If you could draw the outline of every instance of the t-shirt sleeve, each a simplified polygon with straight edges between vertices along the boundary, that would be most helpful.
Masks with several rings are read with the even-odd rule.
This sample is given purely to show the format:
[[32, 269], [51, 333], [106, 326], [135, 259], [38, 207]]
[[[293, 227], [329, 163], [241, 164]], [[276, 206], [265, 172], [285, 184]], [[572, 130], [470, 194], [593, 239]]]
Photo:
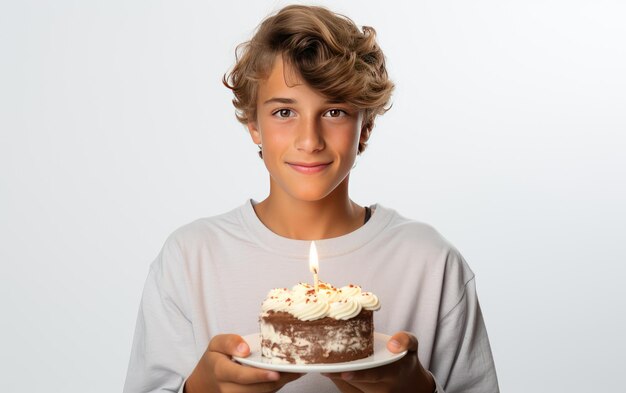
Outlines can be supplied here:
[[439, 393], [495, 393], [499, 392], [495, 367], [489, 342], [475, 287], [475, 279], [462, 257], [454, 250], [448, 257], [448, 264], [455, 264], [457, 268], [446, 269], [452, 271], [451, 276], [446, 277], [447, 285], [458, 286], [458, 298], [450, 309], [445, 311], [440, 317], [430, 366], [430, 370], [435, 377]]
[[128, 370], [123, 393], [174, 392], [181, 392], [183, 383], [194, 367], [199, 357], [195, 349], [192, 325], [186, 309], [187, 293], [184, 277], [180, 268], [182, 261], [181, 252], [174, 241], [168, 240], [157, 258], [151, 266], [144, 288], [138, 314]]

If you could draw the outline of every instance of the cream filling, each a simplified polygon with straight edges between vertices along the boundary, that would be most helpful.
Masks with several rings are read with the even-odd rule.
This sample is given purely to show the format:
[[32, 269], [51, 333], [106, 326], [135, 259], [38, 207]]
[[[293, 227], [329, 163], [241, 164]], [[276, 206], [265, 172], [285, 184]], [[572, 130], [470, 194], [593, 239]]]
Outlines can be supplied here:
[[333, 337], [331, 339], [311, 341], [296, 337], [292, 337], [282, 334], [275, 330], [273, 325], [261, 321], [260, 325], [261, 335], [264, 340], [269, 340], [271, 344], [269, 347], [262, 346], [261, 351], [263, 357], [268, 358], [269, 363], [280, 364], [290, 364], [286, 357], [292, 358], [296, 364], [307, 364], [303, 357], [309, 355], [318, 345], [322, 350], [322, 356], [327, 357], [331, 352], [340, 353], [346, 352], [351, 350], [356, 351], [364, 350], [365, 346], [361, 337], [356, 337], [348, 330], [337, 329], [329, 327], [328, 337]]

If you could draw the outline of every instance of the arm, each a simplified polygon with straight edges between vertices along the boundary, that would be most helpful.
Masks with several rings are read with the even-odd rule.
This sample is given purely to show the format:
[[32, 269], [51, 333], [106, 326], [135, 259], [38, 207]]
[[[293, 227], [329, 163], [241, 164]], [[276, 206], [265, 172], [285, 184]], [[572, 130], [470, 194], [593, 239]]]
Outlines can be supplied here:
[[476, 292], [473, 276], [466, 284], [462, 297], [456, 306], [440, 318], [432, 356], [430, 369], [446, 393], [495, 393], [499, 392], [495, 367], [487, 334]]
[[387, 349], [394, 353], [409, 351], [402, 359], [388, 365], [367, 370], [334, 374], [326, 374], [343, 393], [393, 392], [412, 393], [435, 393], [435, 382], [433, 377], [422, 365], [417, 357], [418, 342], [415, 336], [406, 332], [400, 332], [393, 335], [387, 344]]
[[174, 392], [205, 393], [231, 390], [253, 392], [268, 392], [277, 390], [285, 384], [300, 377], [300, 374], [278, 373], [239, 365], [231, 360], [231, 355], [249, 356], [249, 347], [241, 337], [234, 335], [217, 335], [210, 342], [205, 352], [200, 356], [196, 346], [192, 322], [188, 315], [188, 291], [186, 281], [181, 277], [179, 265], [183, 259], [177, 244], [170, 239], [152, 265], [145, 284], [138, 316], [129, 365], [123, 393]]
[[[423, 367], [418, 361], [413, 370], [413, 380], [407, 379], [395, 387], [384, 381], [395, 377], [394, 373], [402, 376], [402, 369], [408, 357], [417, 355], [411, 351], [417, 349], [417, 345], [412, 344], [414, 338], [399, 340], [404, 344], [397, 351], [388, 343], [388, 349], [393, 352], [409, 349], [409, 355], [400, 361], [377, 369], [349, 374], [340, 374], [328, 375], [344, 393], [361, 392], [382, 392], [389, 391], [434, 392], [434, 386], [427, 384], [423, 369], [428, 367], [429, 376], [434, 376], [434, 381], [438, 393], [495, 393], [499, 392], [495, 368], [485, 326], [480, 309], [475, 287], [474, 276], [462, 257], [455, 249], [450, 249], [445, 258], [445, 271], [440, 289], [437, 294], [441, 299], [430, 359], [427, 367]], [[365, 381], [371, 381], [378, 380], [380, 386], [365, 385]]]
[[247, 356], [251, 353], [249, 347], [239, 335], [216, 335], [211, 341], [208, 348], [196, 366], [185, 385], [184, 393], [204, 393], [234, 391], [247, 392], [276, 392], [286, 384], [300, 377], [302, 374], [288, 373], [281, 373], [250, 367], [246, 367], [238, 364], [231, 359], [231, 355]]
[[158, 258], [151, 268], [145, 284], [136, 324], [134, 337], [124, 390], [125, 393], [151, 392], [178, 392], [185, 378], [193, 367], [197, 359], [191, 323], [186, 317], [171, 295], [165, 291], [161, 270]]

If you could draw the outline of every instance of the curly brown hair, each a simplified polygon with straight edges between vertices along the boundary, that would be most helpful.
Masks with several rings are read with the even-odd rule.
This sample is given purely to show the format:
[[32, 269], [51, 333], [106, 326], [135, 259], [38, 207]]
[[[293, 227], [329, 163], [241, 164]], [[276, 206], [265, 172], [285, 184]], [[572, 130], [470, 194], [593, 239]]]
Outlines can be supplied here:
[[[282, 54], [283, 60], [294, 68], [305, 83], [324, 96], [353, 105], [364, 112], [362, 130], [368, 138], [373, 128], [376, 116], [385, 113], [390, 107], [389, 103], [394, 85], [388, 78], [384, 55], [376, 41], [376, 31], [371, 27], [363, 26], [362, 31], [347, 17], [318, 6], [291, 5], [283, 8], [276, 14], [267, 18], [261, 23], [252, 39], [239, 45], [236, 50], [236, 63], [232, 70], [223, 77], [223, 84], [234, 92], [234, 97], [232, 101], [236, 109], [236, 117], [243, 125], [256, 120], [257, 91], [259, 81], [265, 79], [271, 71], [276, 55]], [[359, 154], [366, 148], [366, 142], [359, 142]]]

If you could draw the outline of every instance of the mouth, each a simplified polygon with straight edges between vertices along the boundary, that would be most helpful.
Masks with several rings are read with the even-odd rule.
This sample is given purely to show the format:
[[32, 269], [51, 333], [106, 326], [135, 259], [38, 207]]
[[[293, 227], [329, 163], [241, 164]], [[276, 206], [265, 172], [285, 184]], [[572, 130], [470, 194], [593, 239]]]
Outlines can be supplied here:
[[310, 163], [300, 162], [286, 162], [286, 164], [296, 171], [300, 173], [307, 174], [312, 174], [322, 172], [332, 164], [332, 160], [331, 162], [314, 162]]

